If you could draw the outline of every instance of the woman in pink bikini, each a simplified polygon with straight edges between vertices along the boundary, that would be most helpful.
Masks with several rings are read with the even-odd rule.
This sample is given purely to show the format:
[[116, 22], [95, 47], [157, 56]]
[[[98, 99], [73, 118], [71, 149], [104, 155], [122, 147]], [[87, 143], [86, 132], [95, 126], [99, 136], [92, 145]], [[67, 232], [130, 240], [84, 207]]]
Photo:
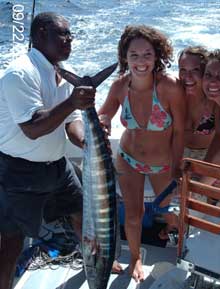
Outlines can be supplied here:
[[213, 138], [215, 129], [214, 102], [209, 100], [205, 95], [202, 88], [202, 79], [207, 61], [208, 55], [208, 51], [204, 47], [198, 46], [193, 47], [187, 47], [180, 53], [179, 60], [179, 78], [183, 85], [185, 92], [187, 112], [186, 114], [185, 129], [185, 142], [184, 157], [188, 157], [203, 160], [206, 154], [209, 145]]
[[[184, 145], [184, 119], [185, 105], [182, 87], [178, 80], [166, 74], [165, 68], [170, 65], [173, 50], [166, 36], [156, 29], [142, 25], [138, 26], [127, 26], [122, 35], [118, 47], [118, 54], [120, 69], [120, 76], [112, 85], [106, 100], [99, 111], [100, 118], [111, 120], [121, 104], [122, 109], [121, 116], [121, 122], [125, 128], [120, 141], [120, 146], [118, 151], [116, 167], [119, 174], [119, 182], [125, 206], [125, 230], [131, 253], [129, 272], [136, 281], [144, 281], [144, 275], [140, 253], [141, 231], [144, 212], [144, 184], [145, 176], [148, 175], [154, 190], [157, 195], [175, 178], [179, 176], [179, 166], [182, 158]], [[165, 217], [168, 224], [168, 231], [178, 226], [177, 219], [174, 214], [166, 214]], [[165, 199], [161, 206], [169, 203], [169, 199]]]

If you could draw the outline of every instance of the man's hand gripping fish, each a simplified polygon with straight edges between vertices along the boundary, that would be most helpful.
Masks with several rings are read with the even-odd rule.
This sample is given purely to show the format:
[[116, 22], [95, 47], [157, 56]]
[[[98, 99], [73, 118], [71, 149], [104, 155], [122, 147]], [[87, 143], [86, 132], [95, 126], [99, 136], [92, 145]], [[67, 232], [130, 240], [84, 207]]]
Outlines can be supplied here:
[[[85, 129], [85, 142], [83, 164], [83, 222], [82, 243], [84, 264], [87, 281], [90, 289], [106, 289], [115, 256], [117, 217], [116, 202], [116, 194], [114, 170], [111, 155], [104, 131], [99, 122], [99, 119], [95, 108], [88, 108], [83, 113]], [[86, 85], [96, 87], [104, 81], [117, 67], [117, 63], [113, 64], [92, 77], [87, 76], [81, 77], [60, 68], [57, 69], [62, 77], [75, 86], [84, 86]]]

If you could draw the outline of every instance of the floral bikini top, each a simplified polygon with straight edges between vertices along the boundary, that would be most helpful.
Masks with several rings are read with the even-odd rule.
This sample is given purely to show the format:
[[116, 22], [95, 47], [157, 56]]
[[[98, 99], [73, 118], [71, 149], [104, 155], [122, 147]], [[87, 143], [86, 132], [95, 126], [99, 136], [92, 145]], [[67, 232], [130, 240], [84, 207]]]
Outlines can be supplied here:
[[168, 128], [172, 123], [172, 119], [170, 115], [164, 109], [160, 103], [157, 97], [156, 87], [154, 83], [154, 86], [152, 98], [152, 111], [148, 122], [147, 127], [143, 127], [138, 124], [132, 113], [130, 104], [129, 99], [129, 88], [128, 91], [128, 96], [126, 96], [122, 105], [121, 117], [120, 117], [122, 125], [127, 128], [130, 129], [143, 129], [153, 131], [162, 131]]

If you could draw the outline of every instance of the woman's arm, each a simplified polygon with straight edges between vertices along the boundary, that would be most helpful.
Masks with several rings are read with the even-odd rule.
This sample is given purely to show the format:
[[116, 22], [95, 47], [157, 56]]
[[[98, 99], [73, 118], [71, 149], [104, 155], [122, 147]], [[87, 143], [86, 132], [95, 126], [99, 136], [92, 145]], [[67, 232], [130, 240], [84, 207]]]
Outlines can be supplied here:
[[208, 149], [208, 151], [204, 160], [205, 161], [213, 163], [220, 164], [220, 109], [219, 105], [216, 104], [215, 109], [215, 134], [213, 139]]
[[[62, 102], [53, 107], [49, 109], [42, 109], [37, 111], [33, 114], [32, 119], [26, 122], [18, 124], [26, 136], [33, 140], [50, 133], [54, 131], [74, 110], [79, 109], [85, 109], [94, 106], [95, 90], [93, 87], [76, 87], [68, 98]], [[84, 89], [84, 95], [79, 94], [82, 88]]]
[[169, 94], [169, 96], [170, 108], [173, 120], [173, 126], [172, 143], [171, 141], [172, 149], [172, 175], [175, 179], [175, 177], [179, 177], [181, 174], [180, 168], [181, 162], [183, 156], [184, 148], [184, 137], [185, 117], [186, 107], [183, 88], [178, 80], [172, 80], [174, 81], [172, 85], [170, 85]]
[[84, 144], [84, 127], [83, 122], [81, 119], [77, 119], [71, 122], [66, 124], [66, 132], [70, 141], [75, 145], [81, 148], [83, 148]]
[[122, 92], [121, 85], [119, 84], [119, 80], [116, 80], [112, 85], [108, 94], [107, 98], [104, 103], [100, 108], [98, 111], [99, 118], [102, 125], [107, 129], [107, 132], [110, 136], [111, 132], [111, 121], [118, 109], [120, 104], [119, 100], [119, 96]]

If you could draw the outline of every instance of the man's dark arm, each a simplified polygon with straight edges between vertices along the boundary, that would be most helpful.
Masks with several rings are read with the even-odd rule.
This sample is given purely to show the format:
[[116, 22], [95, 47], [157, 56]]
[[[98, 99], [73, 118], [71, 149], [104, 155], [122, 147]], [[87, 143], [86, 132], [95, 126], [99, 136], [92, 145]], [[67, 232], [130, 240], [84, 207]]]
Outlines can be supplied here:
[[[85, 109], [94, 105], [95, 89], [91, 87], [76, 87], [73, 91], [69, 98], [52, 108], [47, 110], [39, 110], [35, 112], [31, 120], [27, 122], [19, 124], [22, 130], [26, 136], [33, 140], [50, 133], [56, 129], [66, 118], [69, 115], [76, 109]], [[84, 91], [83, 95], [79, 94], [82, 88]]]

